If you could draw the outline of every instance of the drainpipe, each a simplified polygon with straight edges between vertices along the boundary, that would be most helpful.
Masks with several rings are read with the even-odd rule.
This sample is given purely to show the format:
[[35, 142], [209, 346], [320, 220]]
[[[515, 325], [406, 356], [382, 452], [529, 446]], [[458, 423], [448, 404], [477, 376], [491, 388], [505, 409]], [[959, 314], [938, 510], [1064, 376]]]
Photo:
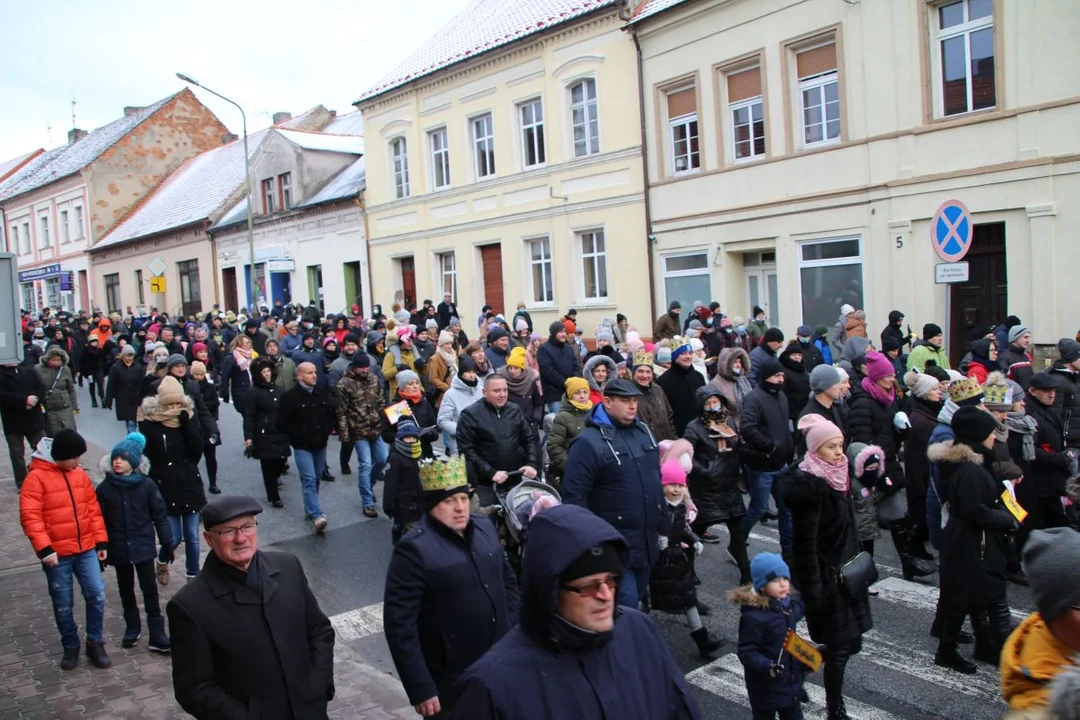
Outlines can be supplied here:
[[647, 134], [644, 87], [643, 82], [643, 61], [642, 52], [636, 28], [631, 27], [630, 31], [633, 38], [636, 50], [638, 82], [641, 152], [644, 180], [644, 206], [646, 226], [646, 251], [648, 266], [648, 293], [650, 312], [647, 322], [651, 323], [657, 312], [655, 304], [655, 273], [652, 246], [654, 237], [652, 233], [650, 186], [650, 178], [646, 150], [646, 138]]

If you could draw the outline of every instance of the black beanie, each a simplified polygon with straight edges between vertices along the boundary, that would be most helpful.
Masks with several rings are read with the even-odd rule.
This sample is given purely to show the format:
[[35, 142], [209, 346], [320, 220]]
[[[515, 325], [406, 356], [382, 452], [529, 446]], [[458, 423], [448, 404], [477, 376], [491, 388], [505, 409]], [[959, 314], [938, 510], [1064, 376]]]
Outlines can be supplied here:
[[87, 452], [87, 444], [81, 435], [75, 429], [67, 428], [59, 431], [54, 437], [52, 442], [51, 455], [54, 460], [59, 461], [75, 459], [83, 455]]
[[553, 337], [559, 333], [566, 330], [564, 322], [562, 320], [558, 320], [551, 323], [549, 327], [549, 335]]
[[962, 406], [954, 414], [951, 422], [951, 426], [957, 440], [972, 446], [980, 446], [999, 426], [996, 420], [990, 413], [975, 406]]
[[613, 541], [608, 541], [585, 551], [560, 574], [560, 582], [565, 584], [581, 578], [600, 573], [622, 574], [625, 569], [618, 544]]
[[772, 342], [784, 342], [784, 333], [778, 328], [774, 327], [770, 327], [763, 333], [763, 342], [767, 343]]
[[943, 334], [941, 327], [933, 323], [928, 323], [923, 326], [923, 332], [922, 336], [924, 340], [929, 340], [929, 339]]

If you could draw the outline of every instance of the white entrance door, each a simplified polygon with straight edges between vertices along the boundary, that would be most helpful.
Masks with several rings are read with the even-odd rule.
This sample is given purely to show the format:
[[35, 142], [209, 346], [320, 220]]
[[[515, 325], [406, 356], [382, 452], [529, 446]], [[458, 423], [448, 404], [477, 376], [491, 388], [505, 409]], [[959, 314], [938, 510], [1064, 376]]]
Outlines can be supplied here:
[[765, 312], [767, 323], [771, 326], [780, 327], [777, 272], [775, 264], [763, 264], [749, 267], [745, 271], [747, 294], [746, 318], [748, 322], [753, 319], [753, 307], [759, 307]]

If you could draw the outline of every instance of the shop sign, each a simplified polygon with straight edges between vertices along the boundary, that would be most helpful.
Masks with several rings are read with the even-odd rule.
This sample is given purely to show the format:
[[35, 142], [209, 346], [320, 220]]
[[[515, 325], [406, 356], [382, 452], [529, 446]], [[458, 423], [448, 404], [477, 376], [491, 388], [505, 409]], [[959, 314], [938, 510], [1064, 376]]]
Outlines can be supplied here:
[[64, 271], [60, 273], [60, 288], [61, 292], [73, 292], [74, 288], [73, 271]]
[[20, 283], [27, 282], [58, 276], [61, 272], [61, 265], [58, 263], [18, 272], [18, 279]]

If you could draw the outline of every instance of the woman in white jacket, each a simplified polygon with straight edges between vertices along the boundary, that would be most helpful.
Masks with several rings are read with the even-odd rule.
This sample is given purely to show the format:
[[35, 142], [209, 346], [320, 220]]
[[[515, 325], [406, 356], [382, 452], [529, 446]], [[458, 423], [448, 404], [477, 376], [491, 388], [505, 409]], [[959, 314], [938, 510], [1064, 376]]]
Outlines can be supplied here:
[[464, 354], [459, 357], [458, 371], [450, 383], [450, 388], [443, 395], [437, 418], [437, 426], [448, 440], [446, 450], [448, 455], [457, 455], [456, 433], [458, 420], [463, 410], [470, 405], [482, 399], [482, 387], [479, 381], [476, 363], [469, 355]]

